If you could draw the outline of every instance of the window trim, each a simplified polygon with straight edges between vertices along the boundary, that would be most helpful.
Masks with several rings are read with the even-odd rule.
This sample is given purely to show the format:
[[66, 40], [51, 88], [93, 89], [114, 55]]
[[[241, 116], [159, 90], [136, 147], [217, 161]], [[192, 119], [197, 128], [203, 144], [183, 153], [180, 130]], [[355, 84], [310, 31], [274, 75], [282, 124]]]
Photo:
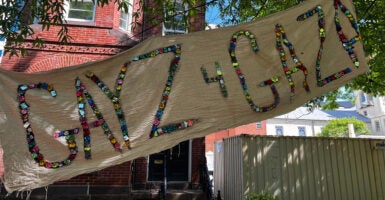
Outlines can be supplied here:
[[3, 37], [2, 39], [0, 36], [0, 63], [1, 63], [4, 52], [5, 42], [6, 44], [6, 39]]
[[126, 24], [126, 28], [122, 28], [120, 23], [122, 19], [122, 16], [123, 10], [120, 11], [119, 24], [119, 29], [123, 31], [131, 33], [132, 29], [133, 10], [133, 0], [123, 0], [127, 2], [128, 2], [129, 5], [127, 13], [126, 13], [128, 17], [127, 18], [129, 19], [123, 19], [125, 20], [127, 25]]
[[[280, 126], [275, 126], [275, 131], [276, 135], [281, 136], [285, 135], [284, 134], [284, 127], [279, 125]], [[278, 134], [278, 130], [281, 129], [281, 134]]]
[[380, 132], [381, 130], [381, 125], [379, 120], [375, 120], [374, 123], [376, 132]]
[[[168, 34], [166, 33], [180, 34], [184, 34], [188, 33], [187, 24], [185, 24], [185, 30], [169, 29], [166, 28], [165, 24], [166, 20], [165, 19], [163, 23], [162, 21], [162, 36], [164, 36]], [[183, 15], [185, 14], [184, 11], [188, 10], [188, 6], [187, 4], [183, 4], [184, 6], [184, 10], [182, 11], [175, 11], [174, 9], [175, 13], [181, 13], [174, 16], [174, 17], [178, 15]], [[179, 0], [176, 0], [175, 3], [177, 3], [182, 4], [183, 2]], [[165, 18], [167, 17], [165, 13]]]
[[64, 16], [65, 20], [69, 21], [82, 22], [94, 22], [95, 20], [96, 10], [97, 4], [96, 4], [91, 0], [86, 0], [78, 1], [78, 3], [88, 2], [92, 2], [94, 4], [93, 9], [93, 15], [92, 20], [82, 19], [74, 18], [70, 18], [68, 17], [70, 10], [70, 1], [72, 0], [65, 0], [64, 5]]
[[263, 128], [262, 122], [256, 122], [256, 129], [260, 130], [261, 129]]
[[[307, 135], [306, 132], [306, 127], [304, 126], [300, 126], [296, 127], [298, 128], [298, 136], [306, 136]], [[301, 129], [303, 129], [303, 131], [304, 135], [301, 135]]]

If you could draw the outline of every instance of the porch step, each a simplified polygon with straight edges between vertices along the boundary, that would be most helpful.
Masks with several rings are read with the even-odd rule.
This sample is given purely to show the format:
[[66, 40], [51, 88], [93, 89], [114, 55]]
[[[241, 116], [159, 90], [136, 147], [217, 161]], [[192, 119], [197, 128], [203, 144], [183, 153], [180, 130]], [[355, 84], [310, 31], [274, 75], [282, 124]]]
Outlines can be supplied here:
[[[41, 190], [34, 190], [30, 195], [30, 200], [91, 200], [157, 200], [162, 199], [162, 194], [159, 193], [159, 190], [132, 190], [131, 192], [120, 190], [122, 189], [105, 191], [103, 194], [100, 189], [98, 192], [88, 193], [79, 192], [79, 188], [75, 186], [76, 187], [67, 186], [66, 189], [67, 191], [55, 188], [57, 191], [48, 190], [48, 194]], [[192, 190], [188, 189], [184, 190], [177, 190], [171, 189], [167, 191], [166, 200], [206, 200], [206, 195], [203, 191], [199, 190]], [[22, 193], [18, 194], [18, 195], [14, 193], [8, 196], [7, 197], [3, 190], [0, 195], [0, 200], [23, 200], [27, 198], [27, 193]]]
[[[203, 191], [199, 190], [177, 190], [171, 189], [173, 190], [167, 190], [167, 194], [166, 199], [169, 200], [206, 200], [206, 195]], [[162, 194], [157, 190], [133, 190], [132, 192], [131, 190], [132, 199], [135, 200], [151, 200], [162, 199]]]

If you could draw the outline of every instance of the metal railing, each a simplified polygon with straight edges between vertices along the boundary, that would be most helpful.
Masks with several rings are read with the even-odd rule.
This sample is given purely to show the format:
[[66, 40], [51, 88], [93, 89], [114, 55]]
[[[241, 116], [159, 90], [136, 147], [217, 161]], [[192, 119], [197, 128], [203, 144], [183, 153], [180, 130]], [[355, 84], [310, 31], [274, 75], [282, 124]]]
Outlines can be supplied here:
[[205, 192], [207, 200], [214, 200], [213, 185], [212, 178], [210, 178], [210, 175], [208, 170], [207, 163], [206, 159], [204, 159], [201, 164], [200, 171], [200, 184], [203, 191]]

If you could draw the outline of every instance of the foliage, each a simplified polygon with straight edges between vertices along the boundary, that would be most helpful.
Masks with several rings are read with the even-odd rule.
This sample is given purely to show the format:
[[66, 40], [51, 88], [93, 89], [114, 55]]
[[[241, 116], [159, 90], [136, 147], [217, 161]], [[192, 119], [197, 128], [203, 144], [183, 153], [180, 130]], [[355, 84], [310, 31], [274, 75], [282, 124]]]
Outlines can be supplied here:
[[[9, 56], [18, 55], [18, 49], [23, 56], [26, 52], [22, 44], [28, 40], [32, 40], [33, 47], [42, 47], [44, 40], [41, 38], [34, 35], [34, 30], [30, 25], [37, 22], [41, 24], [42, 30], [49, 30], [52, 25], [59, 25], [60, 29], [57, 35], [58, 41], [63, 44], [67, 43], [71, 40], [64, 16], [65, 9], [64, 8], [64, 1], [38, 0], [30, 0], [26, 1], [14, 0], [2, 0], [0, 4], [0, 38], [6, 38], [8, 42], [6, 52], [11, 54]], [[128, 5], [127, 1], [121, 0], [114, 0], [118, 5], [119, 9], [128, 10]], [[109, 0], [98, 0], [94, 3], [103, 6], [107, 4]]]
[[253, 192], [246, 195], [246, 200], [278, 200], [278, 198], [266, 192], [259, 193], [255, 193]]
[[[42, 31], [47, 31], [54, 25], [59, 27], [57, 38], [59, 43], [64, 44], [71, 42], [72, 38], [69, 32], [67, 21], [65, 19], [66, 12], [65, 7], [66, 0], [55, 1], [49, 0], [29, 0], [25, 1], [15, 0], [0, 0], [0, 38], [6, 38], [8, 43], [7, 42], [6, 54], [8, 53], [12, 56], [22, 54], [20, 55], [25, 55], [26, 51], [22, 44], [28, 41], [32, 41], [33, 47], [40, 47], [44, 44], [44, 39], [34, 35], [35, 31], [30, 25], [36, 23], [41, 25]], [[152, 25], [158, 25], [164, 21], [163, 17], [165, 13], [170, 14], [165, 17], [170, 19], [176, 15], [177, 13], [168, 12], [174, 10], [175, 2], [174, 0], [154, 0], [151, 5], [145, 5], [150, 1], [146, 0], [139, 0], [140, 9], [133, 13], [134, 22], [133, 23], [134, 27], [138, 27], [143, 26], [139, 20], [141, 15], [144, 13], [148, 23]], [[118, 9], [127, 12], [130, 5], [127, 0], [115, 0], [111, 1], [107, 0], [92, 0], [94, 4], [103, 7], [109, 3], [113, 3], [117, 5]], [[199, 6], [196, 6], [200, 0], [181, 1], [186, 4], [188, 8], [182, 16], [184, 21], [188, 22], [187, 18], [197, 15]], [[68, 0], [71, 2], [80, 2], [84, 0]]]
[[368, 134], [369, 130], [364, 122], [361, 121], [354, 118], [342, 118], [338, 119], [334, 119], [328, 122], [328, 124], [322, 128], [322, 132], [317, 136], [326, 137], [344, 137], [349, 135], [348, 124], [353, 124], [355, 133], [356, 135], [363, 134]]
[[[354, 0], [353, 3], [357, 14], [356, 18], [359, 24], [361, 34], [363, 38], [364, 50], [368, 59], [368, 64], [371, 71], [356, 78], [344, 87], [346, 91], [357, 90], [362, 90], [375, 96], [380, 95], [385, 95], [385, 78], [385, 66], [383, 65], [385, 62], [385, 40], [383, 36], [385, 32], [385, 1], [375, 0]], [[223, 20], [222, 26], [227, 26], [250, 21], [254, 19], [268, 15], [291, 7], [307, 0], [303, 0], [232, 0], [218, 0], [217, 5], [220, 10], [220, 15]], [[341, 91], [334, 91], [317, 98], [307, 103], [308, 106], [312, 106], [319, 107], [321, 102], [324, 100], [331, 105], [326, 106], [329, 108], [335, 108], [337, 96], [341, 96]], [[348, 100], [353, 100], [350, 96]]]
[[[27, 40], [31, 39], [34, 46], [38, 47], [42, 45], [44, 40], [34, 35], [34, 31], [29, 25], [37, 21], [41, 24], [43, 30], [49, 30], [52, 24], [60, 26], [60, 30], [58, 33], [58, 41], [63, 44], [71, 41], [71, 37], [68, 33], [68, 29], [67, 24], [64, 18], [64, 1], [40, 0], [30, 0], [26, 1], [14, 0], [1, 0], [0, 9], [0, 37], [4, 37], [13, 44], [6, 49], [10, 55], [18, 55], [18, 49], [22, 55], [26, 52], [22, 45]], [[344, 87], [346, 91], [355, 90], [362, 90], [373, 95], [385, 95], [385, 66], [382, 64], [385, 63], [385, 40], [383, 36], [385, 32], [385, 1], [375, 0], [353, 0], [363, 40], [364, 47], [370, 68], [369, 72], [358, 77]], [[284, 10], [301, 3], [307, 0], [212, 0], [207, 2], [199, 0], [179, 0], [188, 7], [182, 16], [184, 20], [188, 22], [188, 18], [197, 14], [201, 6], [215, 6], [219, 8], [220, 13], [223, 23], [221, 26], [228, 26], [246, 22]], [[133, 15], [134, 19], [134, 27], [145, 27], [138, 20], [143, 13], [147, 23], [154, 26], [145, 26], [150, 28], [174, 17], [176, 13], [170, 12], [175, 4], [175, 0], [139, 0], [140, 7], [144, 9], [136, 11]], [[332, 108], [336, 105], [335, 101], [342, 92], [334, 91], [324, 96], [309, 101], [308, 105], [319, 106], [323, 99], [332, 104], [327, 108]], [[103, 6], [109, 3], [114, 3], [118, 5], [118, 9], [127, 11], [129, 6], [126, 0], [92, 0], [98, 5]], [[149, 2], [153, 2], [150, 6], [145, 4]], [[73, 1], [82, 1], [80, 0], [70, 0]]]

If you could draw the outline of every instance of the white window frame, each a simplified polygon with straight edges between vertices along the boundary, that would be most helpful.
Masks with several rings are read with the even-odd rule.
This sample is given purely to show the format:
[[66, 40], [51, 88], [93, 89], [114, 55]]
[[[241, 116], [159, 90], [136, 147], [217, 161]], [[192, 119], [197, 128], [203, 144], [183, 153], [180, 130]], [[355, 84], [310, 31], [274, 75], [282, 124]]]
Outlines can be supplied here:
[[0, 38], [0, 63], [1, 63], [4, 52], [4, 48], [6, 41], [6, 39], [4, 38]]
[[[130, 32], [131, 34], [132, 23], [133, 7], [133, 0], [123, 0], [125, 1], [129, 4], [127, 13], [124, 14], [127, 14], [127, 18], [122, 18], [124, 11], [125, 10], [121, 10], [120, 14], [119, 25], [119, 29], [124, 30], [122, 31]], [[126, 23], [126, 26], [124, 27], [121, 26], [121, 22], [123, 19]]]
[[367, 98], [364, 92], [363, 94], [362, 92], [361, 97], [361, 103], [366, 104], [367, 102]]
[[[306, 127], [302, 126], [298, 126], [298, 135], [300, 136], [306, 136]], [[302, 129], [304, 134], [302, 135], [301, 135], [301, 131]]]
[[[86, 19], [70, 18], [69, 19], [70, 5], [70, 1], [75, 1], [73, 0], [65, 0], [64, 6], [65, 12], [64, 11], [65, 20], [71, 21], [88, 22], [93, 22], [95, 20], [95, 16], [97, 4], [94, 3], [93, 11], [93, 16], [91, 20]], [[94, 2], [91, 0], [78, 0], [77, 3], [90, 2]]]
[[381, 130], [381, 125], [379, 120], [375, 120], [374, 123], [376, 132], [380, 132]]
[[[187, 24], [186, 23], [185, 30], [170, 29], [167, 29], [165, 23], [166, 22], [163, 22], [162, 25], [162, 36], [164, 36], [168, 34], [166, 33], [177, 34], [184, 34], [188, 33], [187, 26]], [[186, 4], [184, 4], [184, 9], [183, 11], [179, 11], [175, 10], [175, 13], [181, 13], [179, 14], [177, 15], [184, 15], [184, 13], [187, 9], [188, 11], [188, 5]], [[181, 4], [182, 2], [180, 0], [176, 0], [175, 3], [177, 3]], [[165, 13], [165, 19], [167, 16]], [[167, 20], [163, 20], [165, 21]]]
[[256, 129], [262, 129], [263, 127], [262, 126], [262, 122], [256, 122]]
[[[283, 136], [284, 134], [284, 127], [282, 126], [275, 126], [275, 134], [279, 136]], [[281, 134], [278, 134], [278, 130], [281, 129]]]

